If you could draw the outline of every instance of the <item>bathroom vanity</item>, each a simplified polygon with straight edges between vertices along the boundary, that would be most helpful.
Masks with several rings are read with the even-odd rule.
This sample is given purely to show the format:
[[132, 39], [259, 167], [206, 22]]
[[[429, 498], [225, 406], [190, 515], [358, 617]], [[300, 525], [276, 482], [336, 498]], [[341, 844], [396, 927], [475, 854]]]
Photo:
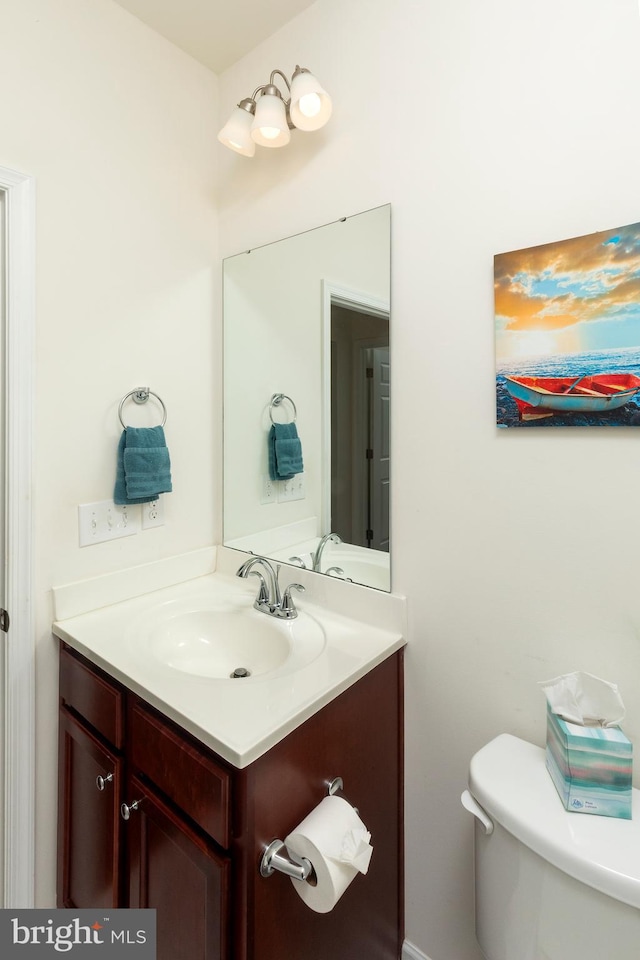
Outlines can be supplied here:
[[[398, 960], [403, 943], [402, 716], [402, 644], [394, 644], [334, 695], [328, 695], [300, 721], [255, 752], [238, 756], [212, 746], [212, 740], [159, 696], [157, 684], [145, 690], [133, 667], [130, 678], [121, 666], [110, 667], [97, 640], [92, 651], [80, 628], [69, 621], [53, 628], [60, 641], [60, 676], [58, 906], [76, 908], [148, 907], [157, 909], [158, 960], [349, 960], [361, 956], [373, 960]], [[331, 912], [319, 914], [304, 904], [286, 875], [260, 876], [259, 866], [264, 848], [275, 838], [283, 839], [322, 799], [335, 776], [344, 779], [343, 797], [356, 807], [372, 836], [373, 855], [367, 875], [358, 874]], [[206, 686], [208, 697], [223, 699], [244, 680]], [[245, 687], [242, 696], [260, 703], [266, 684]], [[295, 701], [297, 678], [289, 679], [283, 687]]]

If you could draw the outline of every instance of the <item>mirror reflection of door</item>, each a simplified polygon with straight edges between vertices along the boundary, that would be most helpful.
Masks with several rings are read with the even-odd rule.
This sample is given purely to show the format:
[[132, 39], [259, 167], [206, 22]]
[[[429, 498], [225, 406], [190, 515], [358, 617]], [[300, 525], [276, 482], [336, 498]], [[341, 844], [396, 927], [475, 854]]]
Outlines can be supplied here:
[[330, 528], [350, 544], [389, 551], [389, 468], [390, 460], [389, 437], [389, 316], [365, 312], [357, 305], [350, 305], [342, 299], [340, 304], [331, 304], [331, 519]]

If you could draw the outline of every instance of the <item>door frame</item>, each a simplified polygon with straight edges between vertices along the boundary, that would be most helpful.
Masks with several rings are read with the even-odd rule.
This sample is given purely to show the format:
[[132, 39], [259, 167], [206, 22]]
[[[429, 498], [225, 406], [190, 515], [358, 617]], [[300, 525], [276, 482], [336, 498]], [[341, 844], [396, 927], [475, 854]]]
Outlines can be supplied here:
[[6, 491], [5, 496], [5, 602], [10, 618], [9, 632], [0, 638], [4, 660], [4, 768], [1, 772], [4, 812], [4, 908], [29, 908], [34, 906], [35, 890], [35, 637], [33, 606], [32, 448], [33, 436], [33, 393], [35, 330], [35, 179], [0, 166], [0, 187], [6, 200], [6, 311], [4, 354], [6, 359], [5, 450]]
[[348, 309], [377, 316], [390, 317], [390, 305], [389, 301], [326, 279], [321, 280], [322, 308], [321, 331], [322, 341], [322, 427], [321, 450], [322, 472], [321, 495], [321, 523], [320, 536], [330, 532], [331, 514], [331, 306], [336, 305]]

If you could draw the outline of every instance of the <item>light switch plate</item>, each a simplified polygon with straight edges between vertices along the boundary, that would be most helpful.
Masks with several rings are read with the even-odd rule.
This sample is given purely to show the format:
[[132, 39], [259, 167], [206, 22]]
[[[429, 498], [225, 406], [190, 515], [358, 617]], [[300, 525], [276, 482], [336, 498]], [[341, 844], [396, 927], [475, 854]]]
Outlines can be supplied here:
[[112, 540], [139, 533], [141, 527], [140, 510], [139, 505], [117, 505], [111, 500], [78, 505], [79, 543], [81, 547], [96, 543]]
[[284, 502], [304, 499], [306, 495], [305, 493], [304, 474], [301, 473], [288, 480], [280, 481], [278, 493], [278, 502]]

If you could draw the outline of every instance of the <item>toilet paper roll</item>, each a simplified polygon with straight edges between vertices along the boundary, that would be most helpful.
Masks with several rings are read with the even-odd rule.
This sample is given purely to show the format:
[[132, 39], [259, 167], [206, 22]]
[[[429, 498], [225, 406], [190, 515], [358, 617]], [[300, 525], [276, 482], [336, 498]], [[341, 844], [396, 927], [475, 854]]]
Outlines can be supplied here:
[[371, 855], [370, 834], [354, 808], [340, 796], [328, 796], [285, 838], [285, 845], [290, 853], [308, 859], [314, 867], [316, 883], [291, 879], [295, 890], [308, 907], [318, 913], [330, 912], [359, 872], [366, 873]]

